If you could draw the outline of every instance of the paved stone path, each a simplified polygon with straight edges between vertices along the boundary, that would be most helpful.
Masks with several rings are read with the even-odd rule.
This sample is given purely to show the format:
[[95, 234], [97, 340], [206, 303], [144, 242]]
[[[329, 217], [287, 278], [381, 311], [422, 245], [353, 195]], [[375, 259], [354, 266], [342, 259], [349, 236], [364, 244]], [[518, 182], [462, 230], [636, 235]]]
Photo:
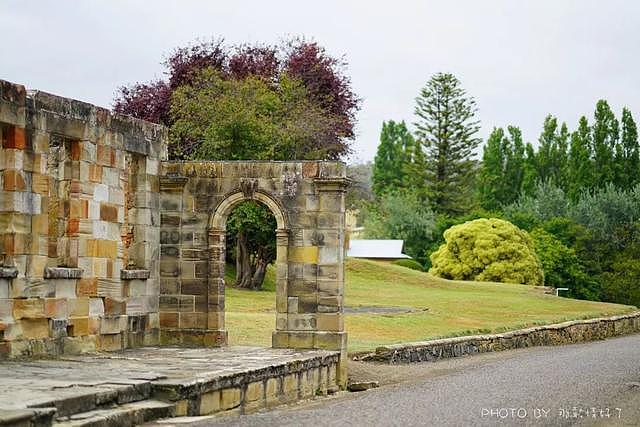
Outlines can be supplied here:
[[0, 409], [18, 409], [72, 397], [102, 393], [106, 396], [110, 393], [131, 389], [132, 385], [142, 386], [152, 381], [157, 384], [168, 383], [188, 383], [250, 371], [298, 360], [302, 360], [330, 353], [322, 351], [299, 351], [288, 349], [277, 349], [233, 346], [221, 349], [185, 349], [161, 347], [150, 347], [128, 350], [123, 352], [69, 357], [57, 360], [7, 361], [0, 362]]
[[[640, 425], [640, 334], [602, 341], [557, 347], [544, 347], [475, 356], [410, 366], [414, 379], [399, 384], [387, 386], [361, 393], [354, 393], [331, 399], [322, 399], [302, 405], [239, 417], [192, 420], [192, 425], [291, 426], [342, 426], [346, 425], [381, 426], [438, 425]], [[595, 419], [585, 415], [592, 407], [597, 411]], [[574, 406], [578, 412], [577, 418], [573, 418]], [[423, 373], [418, 372], [417, 366], [423, 367]], [[607, 407], [611, 417], [606, 418]]]

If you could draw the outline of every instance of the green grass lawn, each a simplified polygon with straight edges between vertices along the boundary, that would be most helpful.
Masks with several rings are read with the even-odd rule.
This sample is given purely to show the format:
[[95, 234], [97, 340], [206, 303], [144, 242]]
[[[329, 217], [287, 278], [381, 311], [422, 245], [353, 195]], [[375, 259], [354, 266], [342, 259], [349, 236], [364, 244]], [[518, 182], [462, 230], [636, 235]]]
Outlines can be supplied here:
[[[634, 311], [634, 307], [605, 303], [576, 300], [545, 295], [539, 290], [523, 285], [477, 282], [450, 281], [434, 277], [428, 274], [385, 263], [363, 260], [349, 259], [346, 264], [345, 305], [349, 307], [409, 307], [423, 311], [399, 314], [347, 314], [345, 324], [349, 337], [349, 351], [357, 351], [371, 349], [383, 344], [417, 341], [434, 338], [504, 331], [535, 325], [624, 313]], [[275, 297], [274, 272], [271, 268], [266, 278], [264, 291], [245, 291], [226, 286], [226, 327], [229, 332], [229, 344], [270, 346], [271, 334], [275, 326]], [[227, 283], [233, 283], [232, 269], [228, 268]]]

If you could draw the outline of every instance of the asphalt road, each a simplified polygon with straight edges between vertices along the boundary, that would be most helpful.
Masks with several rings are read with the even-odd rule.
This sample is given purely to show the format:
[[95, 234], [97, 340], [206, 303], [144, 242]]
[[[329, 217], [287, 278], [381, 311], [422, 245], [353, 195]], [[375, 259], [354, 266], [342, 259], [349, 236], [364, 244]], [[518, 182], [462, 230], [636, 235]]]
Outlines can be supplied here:
[[409, 366], [411, 380], [360, 393], [350, 393], [266, 412], [237, 417], [204, 420], [194, 425], [289, 426], [425, 426], [528, 425], [640, 425], [640, 334], [613, 339], [583, 344], [558, 347], [544, 347], [482, 355]]

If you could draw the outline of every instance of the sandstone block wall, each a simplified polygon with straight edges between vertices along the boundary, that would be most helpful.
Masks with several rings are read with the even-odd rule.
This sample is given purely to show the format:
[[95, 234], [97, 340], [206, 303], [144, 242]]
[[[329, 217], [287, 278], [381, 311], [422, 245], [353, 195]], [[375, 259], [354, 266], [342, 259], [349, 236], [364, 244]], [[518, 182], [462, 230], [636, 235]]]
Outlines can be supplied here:
[[159, 252], [159, 164], [166, 156], [166, 130], [162, 127], [116, 114], [89, 104], [37, 91], [27, 92], [23, 86], [0, 80], [0, 356], [50, 355], [99, 349], [110, 350], [158, 342]]
[[[347, 182], [344, 164], [337, 162], [167, 162], [167, 130], [163, 127], [114, 113], [92, 105], [38, 91], [27, 92], [23, 86], [0, 80], [0, 358], [109, 350], [159, 343], [198, 346], [219, 346], [228, 343], [224, 317], [225, 230], [227, 217], [240, 202], [253, 199], [267, 206], [277, 219], [277, 290], [273, 337], [273, 347], [341, 350], [343, 363], [347, 351], [343, 317], [345, 210], [344, 194]], [[345, 379], [342, 362], [338, 378]]]

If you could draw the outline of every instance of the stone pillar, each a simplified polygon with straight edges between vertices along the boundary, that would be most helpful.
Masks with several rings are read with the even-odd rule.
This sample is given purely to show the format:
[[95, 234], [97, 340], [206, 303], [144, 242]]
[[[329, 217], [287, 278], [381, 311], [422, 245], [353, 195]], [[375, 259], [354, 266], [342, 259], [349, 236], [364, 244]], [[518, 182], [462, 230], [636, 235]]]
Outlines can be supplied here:
[[276, 229], [276, 243], [277, 247], [276, 262], [276, 329], [272, 335], [272, 343], [273, 347], [283, 347], [284, 342], [288, 342], [287, 328], [288, 312], [288, 258], [289, 236], [289, 231], [285, 229]]
[[207, 297], [207, 330], [205, 334], [205, 345], [212, 346], [222, 346], [227, 345], [228, 337], [224, 322], [225, 301], [225, 284], [224, 279], [226, 246], [225, 245], [225, 230], [217, 228], [210, 228], [208, 234], [209, 268], [207, 283], [208, 294]]
[[318, 178], [314, 180], [319, 201], [319, 207], [317, 229], [312, 235], [311, 240], [318, 245], [318, 258], [317, 281], [318, 296], [317, 315], [317, 330], [315, 340], [315, 347], [320, 349], [337, 350], [341, 352], [341, 357], [338, 369], [338, 381], [341, 386], [346, 386], [347, 346], [347, 335], [344, 329], [343, 301], [344, 295], [345, 194], [349, 181], [345, 178], [336, 177], [328, 179]]
[[[28, 241], [31, 234], [31, 225], [32, 217], [41, 213], [40, 209], [39, 196], [30, 192], [27, 174], [24, 167], [25, 149], [25, 129], [19, 126], [3, 125], [0, 129], [0, 219], [4, 225], [0, 249], [1, 259], [0, 264], [18, 267], [20, 277], [28, 276]], [[44, 269], [43, 263], [38, 264]], [[39, 200], [33, 200], [36, 195]]]

